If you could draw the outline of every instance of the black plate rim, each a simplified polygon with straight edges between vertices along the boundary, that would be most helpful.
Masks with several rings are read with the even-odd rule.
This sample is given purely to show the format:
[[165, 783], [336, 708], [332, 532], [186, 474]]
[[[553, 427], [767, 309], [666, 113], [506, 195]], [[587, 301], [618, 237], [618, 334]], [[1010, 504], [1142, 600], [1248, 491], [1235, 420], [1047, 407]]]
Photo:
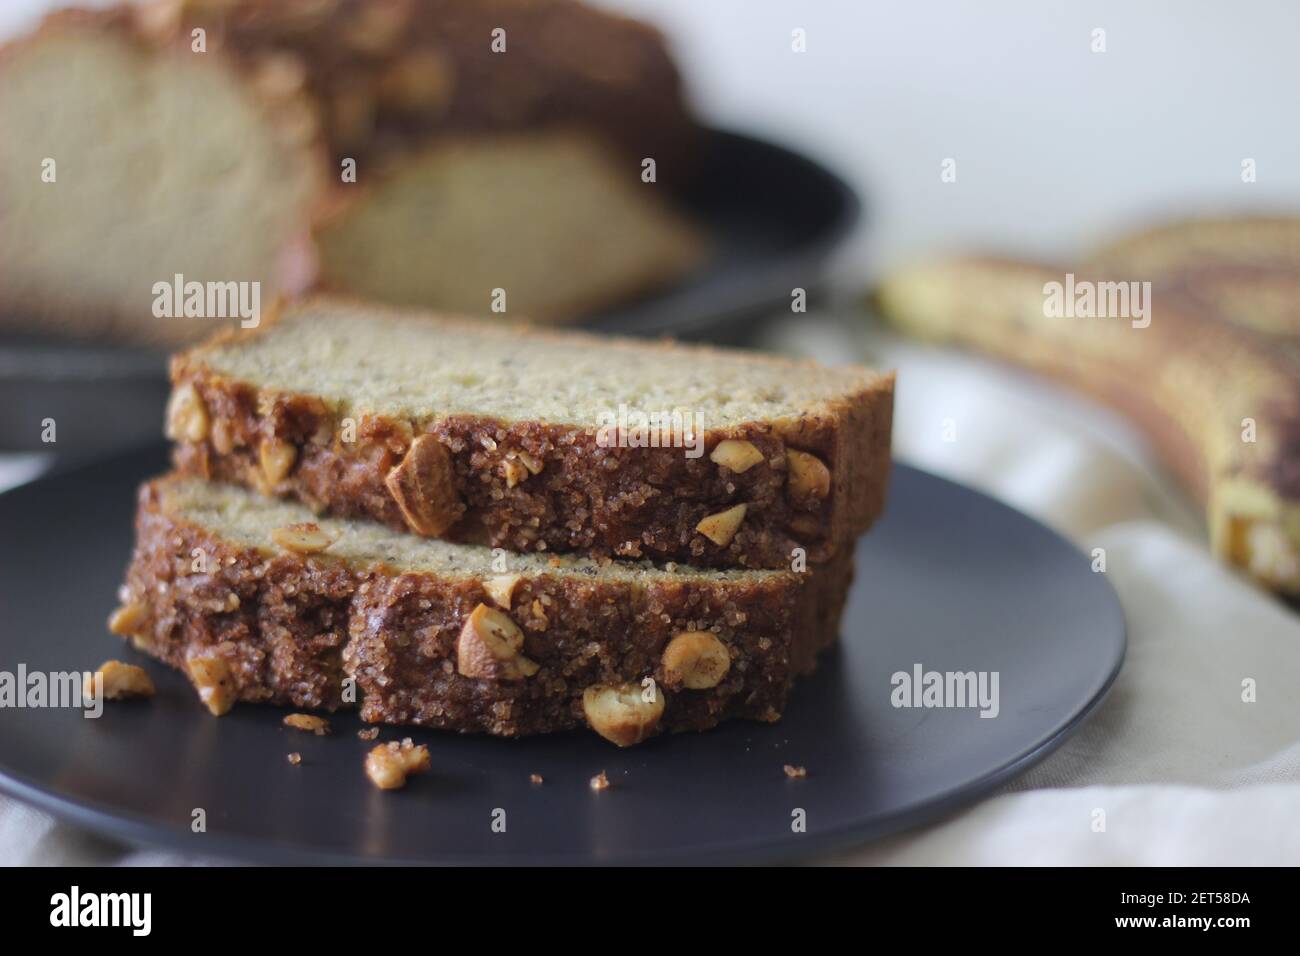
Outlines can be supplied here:
[[[797, 848], [781, 843], [708, 845], [649, 852], [633, 852], [614, 861], [595, 861], [584, 855], [523, 856], [501, 861], [451, 855], [428, 859], [377, 859], [315, 849], [298, 844], [279, 844], [231, 834], [205, 833], [202, 858], [236, 863], [282, 865], [513, 866], [659, 865], [745, 865], [782, 863], [851, 851], [877, 840], [936, 822], [990, 794], [1052, 753], [1092, 714], [1107, 697], [1126, 660], [1128, 645], [1127, 621], [1114, 586], [1103, 579], [1105, 598], [1119, 625], [1117, 652], [1107, 675], [1089, 699], [1068, 718], [1008, 761], [939, 795], [884, 818], [870, 819], [807, 835]], [[100, 804], [65, 796], [39, 782], [0, 766], [0, 792], [100, 835], [141, 848], [192, 854], [194, 850], [188, 831], [115, 810]], [[990, 507], [1011, 512], [1030, 522], [1066, 548], [1082, 556], [1078, 548], [1060, 533], [996, 498], [961, 483], [897, 461], [895, 472], [913, 472], [982, 499]], [[55, 469], [36, 481], [2, 493], [1, 497], [51, 477], [94, 468], [97, 463]]]

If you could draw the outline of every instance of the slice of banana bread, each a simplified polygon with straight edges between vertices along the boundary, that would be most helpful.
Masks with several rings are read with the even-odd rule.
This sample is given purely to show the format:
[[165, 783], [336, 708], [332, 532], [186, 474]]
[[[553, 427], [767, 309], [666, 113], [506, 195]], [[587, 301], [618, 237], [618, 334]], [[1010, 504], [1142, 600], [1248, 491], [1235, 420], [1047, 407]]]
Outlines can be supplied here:
[[317, 518], [304, 506], [258, 496], [238, 487], [170, 476], [141, 487], [135, 550], [110, 628], [147, 653], [185, 671], [210, 710], [219, 715], [241, 700], [333, 710], [358, 706], [364, 720], [512, 736], [588, 726], [621, 746], [666, 730], [701, 730], [732, 717], [777, 720], [794, 677], [813, 669], [816, 652], [833, 641], [852, 570], [849, 557], [802, 573], [787, 571], [719, 571], [539, 555], [510, 555], [392, 532], [375, 523]]
[[695, 346], [641, 342], [438, 317], [322, 298], [297, 304], [258, 330], [224, 336], [174, 359], [167, 434], [177, 441], [176, 465], [187, 474], [241, 483], [342, 516], [370, 518], [417, 534], [527, 550], [680, 561], [701, 566], [788, 568], [800, 560], [827, 561], [865, 531], [882, 509], [889, 470], [893, 377], [868, 371]]

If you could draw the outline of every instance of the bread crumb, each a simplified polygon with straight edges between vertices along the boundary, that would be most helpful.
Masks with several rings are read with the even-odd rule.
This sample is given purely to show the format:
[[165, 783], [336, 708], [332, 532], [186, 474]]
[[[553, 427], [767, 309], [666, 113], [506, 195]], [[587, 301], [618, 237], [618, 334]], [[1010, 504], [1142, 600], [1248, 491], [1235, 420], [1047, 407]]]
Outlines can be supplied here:
[[530, 775], [530, 783], [534, 785], [540, 785], [544, 783], [544, 778], [539, 774], [534, 773]]
[[396, 789], [405, 785], [408, 775], [427, 773], [430, 768], [430, 756], [426, 745], [416, 745], [409, 737], [403, 739], [400, 744], [394, 741], [378, 745], [367, 754], [364, 772], [379, 789]]
[[375, 740], [380, 732], [378, 726], [364, 729], [358, 731], [357, 735], [359, 739], [370, 741]]
[[784, 767], [784, 772], [787, 777], [791, 779], [801, 779], [807, 776], [806, 768], [802, 766], [795, 766], [787, 763]]
[[301, 755], [297, 752], [292, 752], [287, 755], [288, 762], [294, 766], [298, 766], [301, 762]]
[[86, 676], [83, 683], [83, 696], [93, 700], [96, 694], [96, 678], [97, 676], [105, 699], [123, 699], [137, 697], [150, 697], [154, 695], [155, 688], [148, 674], [140, 667], [113, 660], [105, 661], [93, 674]]
[[330, 732], [330, 727], [327, 721], [317, 716], [299, 713], [294, 713], [284, 717], [283, 721], [284, 725], [304, 732], [313, 733], [318, 736], [322, 736]]
[[610, 784], [605, 771], [603, 769], [600, 773], [592, 777], [590, 781], [590, 786], [593, 791], [602, 791], [609, 788]]

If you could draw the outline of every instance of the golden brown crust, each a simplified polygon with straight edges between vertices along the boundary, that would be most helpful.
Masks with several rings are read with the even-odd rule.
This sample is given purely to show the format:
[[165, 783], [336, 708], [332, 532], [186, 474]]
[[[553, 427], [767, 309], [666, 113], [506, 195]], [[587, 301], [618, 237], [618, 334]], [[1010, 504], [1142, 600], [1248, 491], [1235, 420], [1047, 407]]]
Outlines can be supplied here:
[[[203, 25], [213, 31], [221, 48], [252, 72], [269, 59], [291, 58], [300, 67], [306, 88], [319, 104], [324, 134], [335, 167], [344, 156], [379, 169], [435, 137], [566, 126], [588, 127], [633, 158], [655, 157], [664, 180], [674, 185], [685, 180], [698, 149], [699, 131], [687, 112], [679, 76], [660, 34], [647, 24], [568, 0], [169, 0], [163, 6], [180, 7], [183, 26]], [[494, 42], [496, 29], [504, 31], [505, 52], [493, 51]]]
[[[130, 634], [139, 649], [192, 674], [191, 661], [220, 662], [236, 699], [334, 711], [358, 703], [364, 720], [511, 736], [544, 733], [583, 725], [582, 692], [591, 685], [664, 680], [662, 657], [669, 640], [682, 631], [711, 631], [726, 645], [731, 663], [725, 677], [713, 688], [670, 693], [660, 730], [701, 730], [734, 716], [768, 721], [778, 718], [793, 678], [812, 669], [817, 651], [833, 641], [853, 568], [848, 557], [803, 574], [790, 573], [727, 581], [686, 574], [664, 579], [620, 579], [555, 572], [524, 576], [514, 588], [511, 615], [524, 635], [523, 653], [540, 668], [525, 679], [495, 680], [465, 677], [456, 667], [456, 648], [466, 620], [479, 605], [491, 602], [488, 578], [351, 566], [328, 556], [262, 551], [230, 543], [216, 531], [168, 513], [164, 478], [141, 487], [135, 547], [122, 600], [135, 609]], [[349, 701], [344, 680], [354, 677], [358, 694]], [[196, 552], [202, 555], [202, 571], [195, 571]]]
[[[177, 443], [173, 462], [181, 473], [247, 485], [337, 515], [377, 520], [392, 528], [522, 551], [574, 552], [622, 558], [644, 558], [713, 567], [789, 568], [801, 552], [808, 562], [823, 563], [852, 545], [882, 511], [890, 469], [893, 375], [880, 375], [814, 413], [791, 419], [706, 430], [703, 455], [689, 459], [680, 448], [601, 447], [596, 428], [451, 415], [421, 422], [385, 415], [362, 416], [350, 436], [336, 410], [317, 396], [266, 391], [212, 372], [203, 359], [209, 350], [253, 333], [232, 333], [172, 360], [172, 378], [176, 390], [195, 389], [211, 422], [205, 439]], [[446, 455], [451, 485], [431, 506], [452, 523], [414, 521], [392, 489], [411, 464], [411, 446], [433, 440]], [[831, 472], [830, 492], [823, 498], [798, 493], [790, 487], [787, 452], [790, 448], [816, 456]], [[711, 460], [711, 451], [728, 438], [751, 442], [764, 460], [739, 474]], [[282, 480], [266, 481], [260, 450], [273, 443], [296, 448], [293, 466]], [[702, 533], [700, 522], [740, 504], [746, 505], [740, 528], [725, 540]], [[659, 351], [670, 360], [672, 345], [645, 345], [648, 361]], [[564, 333], [575, 348], [596, 338]], [[527, 459], [537, 471], [518, 466]]]

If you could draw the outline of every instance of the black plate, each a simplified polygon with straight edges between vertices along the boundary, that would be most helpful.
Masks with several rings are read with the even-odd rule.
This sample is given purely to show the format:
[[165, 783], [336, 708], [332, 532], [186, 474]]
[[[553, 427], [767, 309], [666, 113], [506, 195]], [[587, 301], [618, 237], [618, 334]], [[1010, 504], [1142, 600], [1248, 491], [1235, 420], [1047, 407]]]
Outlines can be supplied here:
[[[704, 268], [681, 284], [589, 318], [583, 326], [623, 334], [737, 341], [756, 314], [789, 307], [791, 290], [797, 286], [816, 294], [828, 255], [858, 219], [859, 203], [853, 191], [839, 178], [810, 160], [778, 146], [735, 133], [712, 131], [707, 142], [703, 171], [684, 198], [692, 214], [709, 229], [717, 250]], [[142, 444], [155, 439], [166, 394], [165, 356], [121, 347], [76, 345], [55, 341], [0, 336], [0, 451], [50, 450], [42, 441], [42, 421], [49, 416], [57, 421], [59, 445], [87, 454]]]
[[[0, 788], [56, 814], [111, 836], [214, 856], [277, 862], [372, 861], [514, 863], [593, 863], [763, 861], [837, 850], [944, 815], [996, 787], [1051, 751], [1101, 699], [1119, 670], [1125, 647], [1123, 615], [1111, 587], [1078, 552], [1042, 525], [973, 491], [907, 467], [896, 467], [887, 517], [858, 546], [858, 577], [844, 618], [841, 644], [795, 692], [783, 720], [775, 725], [735, 723], [706, 734], [662, 737], [623, 751], [587, 732], [516, 741], [414, 731], [430, 747], [434, 772], [399, 792], [380, 793], [363, 776], [357, 719], [337, 716], [334, 735], [319, 739], [281, 727], [282, 710], [244, 705], [219, 720], [208, 716], [180, 676], [136, 654], [103, 630], [129, 546], [134, 485], [165, 464], [161, 450], [47, 479], [0, 496], [4, 570], [0, 583], [0, 670], [85, 670], [112, 656], [147, 664], [160, 690], [151, 702], [115, 704], [95, 721], [69, 708], [0, 710]], [[1000, 714], [989, 720], [968, 709], [894, 709], [890, 675], [919, 663], [929, 671], [999, 671]], [[603, 768], [613, 787], [595, 794], [587, 781]], [[191, 833], [192, 813], [206, 811], [207, 832]], [[786, 779], [785, 763], [807, 767], [806, 779]], [[806, 833], [792, 833], [792, 813], [806, 812]], [[506, 833], [491, 830], [497, 809], [506, 811]], [[303, 754], [300, 767], [286, 762], [290, 750]]]

